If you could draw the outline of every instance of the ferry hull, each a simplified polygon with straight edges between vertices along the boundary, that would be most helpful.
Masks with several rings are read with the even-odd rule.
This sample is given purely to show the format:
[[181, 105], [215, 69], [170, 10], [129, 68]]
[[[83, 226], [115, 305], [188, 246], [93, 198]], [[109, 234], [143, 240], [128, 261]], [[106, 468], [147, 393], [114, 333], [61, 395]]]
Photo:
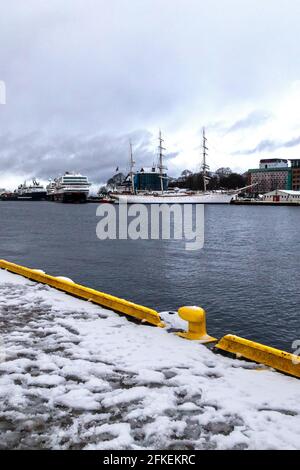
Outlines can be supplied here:
[[60, 193], [55, 193], [50, 196], [50, 199], [56, 202], [69, 203], [73, 203], [73, 204], [77, 203], [79, 204], [88, 202], [87, 201], [87, 194], [82, 192], [64, 192]]
[[45, 201], [47, 198], [47, 193], [45, 192], [43, 193], [32, 193], [34, 194], [29, 193], [22, 195], [18, 195], [14, 193], [12, 194], [4, 194], [0, 196], [0, 199], [6, 201]]
[[45, 191], [40, 191], [42, 192], [37, 192], [27, 193], [22, 196], [18, 197], [18, 199], [25, 199], [35, 201], [39, 201], [46, 200], [47, 196], [47, 192]]

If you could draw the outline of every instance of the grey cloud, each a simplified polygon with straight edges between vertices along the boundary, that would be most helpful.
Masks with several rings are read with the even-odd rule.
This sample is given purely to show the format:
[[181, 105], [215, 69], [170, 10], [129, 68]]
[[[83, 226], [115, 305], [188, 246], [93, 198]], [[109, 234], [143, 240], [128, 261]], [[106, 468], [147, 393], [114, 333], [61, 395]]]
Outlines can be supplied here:
[[[91, 171], [96, 178], [106, 175], [122, 159], [126, 160], [126, 137], [136, 130], [161, 128], [176, 138], [176, 132], [214, 118], [224, 109], [238, 109], [247, 101], [253, 109], [260, 106], [260, 102], [282, 90], [286, 90], [288, 83], [300, 74], [298, 27], [300, 4], [298, 0], [289, 0], [289, 8], [285, 10], [285, 21], [282, 21], [282, 2], [278, 0], [265, 0], [263, 11], [260, 0], [240, 2], [236, 0], [222, 0], [222, 15], [215, 15], [220, 9], [220, 0], [201, 2], [197, 0], [113, 0], [53, 0], [49, 2], [10, 0], [0, 16], [0, 79], [6, 82], [6, 105], [0, 107], [0, 126], [2, 137], [0, 144], [0, 171], [15, 174], [36, 174], [41, 177], [51, 175], [72, 165], [85, 172]], [[231, 132], [237, 132], [263, 121], [264, 116], [255, 113], [231, 125]], [[151, 149], [140, 145], [141, 160], [152, 160]], [[172, 168], [172, 158], [170, 154], [168, 165]]]
[[283, 142], [272, 140], [264, 140], [260, 142], [257, 146], [251, 149], [240, 151], [235, 152], [232, 154], [237, 155], [249, 155], [265, 151], [270, 152], [283, 148], [286, 148], [298, 146], [300, 143], [300, 137], [296, 137], [285, 142]]
[[[236, 121], [231, 125], [229, 127], [225, 120], [221, 120], [213, 122], [209, 122], [206, 126], [207, 131], [216, 131], [223, 134], [224, 136], [231, 133], [240, 131], [244, 129], [248, 129], [258, 127], [262, 125], [268, 121], [272, 118], [272, 114], [271, 114], [266, 111], [257, 110], [252, 112], [245, 117]], [[197, 133], [202, 135], [202, 129]]]
[[231, 126], [228, 128], [227, 133], [235, 132], [244, 129], [257, 127], [263, 124], [271, 118], [270, 114], [264, 111], [254, 111], [244, 118], [241, 119], [237, 121]]
[[[32, 133], [16, 138], [9, 134], [0, 136], [2, 144], [0, 152], [0, 159], [3, 173], [21, 175], [29, 179], [35, 177], [45, 180], [55, 177], [67, 171], [79, 171], [88, 176], [93, 183], [103, 183], [114, 174], [116, 167], [125, 173], [129, 165], [129, 140], [133, 142], [134, 157], [137, 169], [143, 166], [151, 166], [157, 157], [155, 137], [147, 131], [141, 130], [118, 136], [113, 136], [106, 134], [102, 134], [91, 136], [82, 135], [66, 136], [56, 136], [50, 139], [39, 133]], [[166, 160], [176, 157], [177, 153], [166, 153]]]
[[300, 144], [300, 136], [295, 138], [294, 138], [288, 141], [283, 144], [283, 147], [292, 147], [296, 146]]

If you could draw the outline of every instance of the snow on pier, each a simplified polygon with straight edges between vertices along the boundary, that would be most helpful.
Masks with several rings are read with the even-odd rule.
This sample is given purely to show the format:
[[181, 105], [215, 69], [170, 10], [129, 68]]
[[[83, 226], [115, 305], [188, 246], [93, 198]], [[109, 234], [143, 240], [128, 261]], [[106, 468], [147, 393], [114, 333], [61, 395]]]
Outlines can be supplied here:
[[0, 357], [0, 448], [35, 449], [48, 448], [57, 449], [300, 449], [300, 421], [299, 380], [268, 370], [258, 370], [253, 364], [216, 355], [202, 345], [179, 338], [163, 329], [134, 323], [124, 317], [95, 305], [1, 270], [0, 275], [0, 312], [1, 332]]

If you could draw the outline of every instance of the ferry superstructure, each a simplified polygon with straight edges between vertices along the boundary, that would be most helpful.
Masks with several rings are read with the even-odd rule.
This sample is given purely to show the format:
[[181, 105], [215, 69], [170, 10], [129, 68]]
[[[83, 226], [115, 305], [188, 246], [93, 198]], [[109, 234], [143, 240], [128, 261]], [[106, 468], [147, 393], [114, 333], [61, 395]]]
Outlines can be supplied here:
[[90, 184], [87, 176], [84, 176], [78, 173], [67, 172], [62, 176], [58, 177], [47, 186], [47, 191], [48, 199], [59, 202], [81, 203], [85, 203], [89, 194], [89, 190]]

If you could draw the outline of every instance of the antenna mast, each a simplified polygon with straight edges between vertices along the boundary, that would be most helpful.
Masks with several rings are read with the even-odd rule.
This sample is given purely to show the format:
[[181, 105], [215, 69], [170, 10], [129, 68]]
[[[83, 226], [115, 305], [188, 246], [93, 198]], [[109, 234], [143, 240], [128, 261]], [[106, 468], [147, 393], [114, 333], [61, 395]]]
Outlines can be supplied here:
[[133, 158], [133, 149], [131, 140], [129, 141], [130, 153], [130, 172], [131, 188], [133, 195], [134, 193], [134, 168], [135, 162]]
[[163, 150], [166, 150], [162, 145], [164, 141], [162, 138], [161, 131], [160, 129], [159, 131], [159, 144], [158, 148], [159, 154], [159, 163], [158, 167], [160, 172], [161, 190], [162, 194], [163, 194], [163, 186], [164, 188], [163, 181], [163, 170], [167, 168], [163, 166]]
[[210, 178], [207, 175], [207, 170], [209, 169], [209, 165], [207, 165], [206, 161], [207, 153], [208, 149], [206, 145], [207, 139], [205, 133], [205, 127], [203, 127], [202, 135], [203, 137], [203, 141], [202, 145], [203, 149], [203, 160], [201, 168], [202, 169], [204, 188], [205, 193], [207, 189], [207, 183], [208, 183]]

